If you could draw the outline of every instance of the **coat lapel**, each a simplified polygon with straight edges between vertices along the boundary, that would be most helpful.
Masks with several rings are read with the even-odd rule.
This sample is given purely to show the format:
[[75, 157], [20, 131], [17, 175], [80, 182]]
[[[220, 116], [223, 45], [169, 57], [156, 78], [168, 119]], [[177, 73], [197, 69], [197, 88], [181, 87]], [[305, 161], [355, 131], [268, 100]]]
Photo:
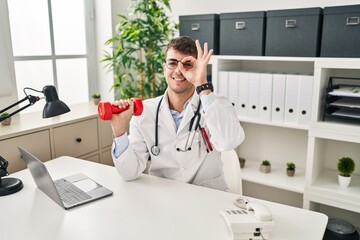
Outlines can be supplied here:
[[198, 95], [194, 93], [187, 107], [186, 107], [184, 116], [181, 122], [177, 133], [179, 134], [180, 133], [183, 131], [188, 131], [190, 121], [194, 116], [198, 106], [199, 102], [200, 99]]
[[168, 101], [167, 94], [164, 94], [164, 95], [159, 111], [159, 126], [167, 128], [170, 133], [175, 135], [176, 133], [176, 127], [175, 122], [171, 114]]

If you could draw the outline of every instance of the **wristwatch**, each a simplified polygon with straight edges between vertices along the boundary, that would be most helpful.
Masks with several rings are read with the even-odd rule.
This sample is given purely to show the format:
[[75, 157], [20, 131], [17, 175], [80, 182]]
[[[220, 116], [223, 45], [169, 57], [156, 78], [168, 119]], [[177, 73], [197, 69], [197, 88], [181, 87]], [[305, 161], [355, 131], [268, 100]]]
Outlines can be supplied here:
[[206, 83], [204, 84], [203, 84], [199, 86], [196, 87], [196, 91], [199, 95], [201, 91], [210, 89], [212, 91], [214, 90], [213, 87], [212, 83]]

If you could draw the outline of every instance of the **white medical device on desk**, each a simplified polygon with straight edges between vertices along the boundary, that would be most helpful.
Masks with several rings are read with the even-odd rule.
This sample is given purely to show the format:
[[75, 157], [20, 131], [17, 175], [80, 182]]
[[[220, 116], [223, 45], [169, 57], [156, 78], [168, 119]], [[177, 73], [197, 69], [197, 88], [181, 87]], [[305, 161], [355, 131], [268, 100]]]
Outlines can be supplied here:
[[262, 240], [270, 238], [270, 233], [274, 230], [275, 224], [272, 218], [271, 212], [263, 205], [258, 203], [250, 203], [245, 197], [241, 197], [235, 200], [235, 204], [238, 208], [226, 210], [220, 212], [226, 223], [230, 229], [233, 236], [233, 240]]

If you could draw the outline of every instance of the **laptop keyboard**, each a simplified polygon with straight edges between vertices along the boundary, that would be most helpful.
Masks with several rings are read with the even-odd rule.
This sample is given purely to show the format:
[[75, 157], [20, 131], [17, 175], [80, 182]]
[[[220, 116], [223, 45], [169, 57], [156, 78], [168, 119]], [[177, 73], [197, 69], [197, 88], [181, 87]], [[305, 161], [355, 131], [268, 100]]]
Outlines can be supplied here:
[[91, 199], [91, 196], [77, 187], [71, 183], [67, 181], [62, 179], [54, 182], [59, 194], [62, 201], [69, 205], [72, 205], [86, 200]]

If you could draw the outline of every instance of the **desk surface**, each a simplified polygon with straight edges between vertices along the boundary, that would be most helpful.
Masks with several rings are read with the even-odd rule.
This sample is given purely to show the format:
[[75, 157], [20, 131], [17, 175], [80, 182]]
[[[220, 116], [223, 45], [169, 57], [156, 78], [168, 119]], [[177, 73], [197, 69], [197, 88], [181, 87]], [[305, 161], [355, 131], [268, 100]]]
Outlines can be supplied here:
[[[64, 210], [39, 190], [36, 186], [27, 169], [13, 174], [12, 177], [17, 177], [23, 181], [24, 187], [20, 192], [0, 198], [1, 224], [1, 239], [14, 240], [53, 240], [62, 239], [67, 240], [78, 239], [95, 240], [104, 239], [108, 240], [117, 239], [138, 240], [143, 239], [170, 240], [204, 240], [231, 240], [231, 235], [219, 212], [226, 209], [234, 208], [233, 201], [238, 195], [147, 175], [143, 175], [137, 180], [130, 182], [122, 181], [115, 168], [70, 157], [61, 157], [46, 163], [53, 180], [81, 172], [115, 192], [112, 196], [68, 210]], [[327, 217], [323, 214], [293, 207], [255, 199], [251, 199], [251, 201], [263, 202], [272, 212], [276, 227], [271, 236], [271, 240], [287, 240], [322, 239], [327, 221]]]

